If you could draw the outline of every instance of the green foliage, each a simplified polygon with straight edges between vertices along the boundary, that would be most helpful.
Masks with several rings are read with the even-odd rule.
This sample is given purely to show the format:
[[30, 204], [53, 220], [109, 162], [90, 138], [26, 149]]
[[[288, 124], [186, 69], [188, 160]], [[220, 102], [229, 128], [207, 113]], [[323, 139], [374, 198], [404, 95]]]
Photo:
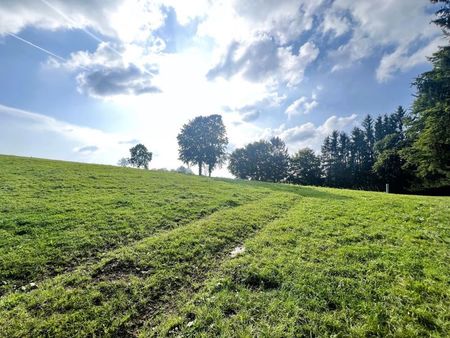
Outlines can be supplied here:
[[228, 141], [224, 124], [220, 115], [211, 115], [209, 116], [199, 116], [185, 124], [177, 137], [179, 148], [179, 159], [188, 165], [198, 165], [199, 169], [199, 175], [202, 175], [203, 166], [207, 166], [210, 177], [213, 170], [224, 162], [226, 153], [226, 148]]
[[148, 164], [152, 159], [152, 153], [148, 151], [146, 147], [142, 144], [137, 144], [137, 145], [131, 148], [130, 149], [130, 158], [128, 159], [128, 163], [132, 166], [138, 168], [143, 168], [148, 169]]
[[415, 172], [419, 180], [419, 185], [427, 187], [435, 187], [450, 186], [450, 131], [448, 127], [450, 123], [450, 46], [443, 47], [430, 58], [433, 65], [433, 69], [420, 75], [414, 83], [417, 89], [417, 97], [414, 103], [412, 113], [408, 121], [407, 137], [410, 146], [402, 152], [411, 167], [415, 168]]
[[343, 132], [340, 133], [336, 130], [331, 133], [331, 135], [325, 138], [322, 148], [322, 153], [321, 157], [323, 170], [325, 174], [325, 185], [333, 187], [348, 187], [352, 185], [350, 173], [351, 171], [350, 165], [351, 161], [350, 146], [350, 138]]
[[232, 174], [241, 179], [248, 179], [260, 181], [265, 181], [278, 182], [287, 179], [289, 167], [289, 155], [285, 144], [279, 137], [275, 137], [268, 141], [263, 140], [246, 145], [244, 148], [237, 149], [230, 155], [228, 168]]
[[291, 183], [305, 185], [322, 185], [322, 171], [320, 159], [318, 156], [316, 156], [313, 150], [309, 148], [305, 148], [300, 150], [290, 158], [289, 181]]
[[436, 13], [437, 18], [432, 22], [434, 23], [443, 29], [444, 34], [448, 36], [450, 35], [450, 0], [431, 0], [432, 3], [438, 4], [442, 4], [442, 6]]
[[[449, 235], [446, 225], [449, 221], [449, 198], [404, 196], [231, 180], [211, 180], [189, 175], [114, 167], [0, 156], [0, 280], [3, 284], [0, 297], [0, 337], [135, 336], [318, 336], [447, 336], [450, 296], [447, 283], [450, 270], [447, 256]], [[229, 255], [237, 247], [246, 248], [239, 255]]]

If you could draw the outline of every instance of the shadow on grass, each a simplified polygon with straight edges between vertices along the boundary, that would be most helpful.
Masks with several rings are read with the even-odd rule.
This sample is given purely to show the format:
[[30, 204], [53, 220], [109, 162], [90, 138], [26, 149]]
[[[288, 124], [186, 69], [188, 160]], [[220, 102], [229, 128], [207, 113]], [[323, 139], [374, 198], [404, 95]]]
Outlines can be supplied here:
[[[327, 188], [295, 185], [279, 183], [262, 182], [256, 181], [250, 181], [237, 179], [217, 178], [213, 180], [242, 185], [243, 184], [250, 185], [256, 188], [256, 187], [271, 190], [275, 192], [280, 192], [293, 193], [302, 196], [312, 198], [316, 198], [336, 200], [347, 200], [354, 198], [345, 194], [341, 194], [333, 192], [330, 192], [331, 188]], [[332, 190], [339, 191], [338, 189], [334, 189]]]

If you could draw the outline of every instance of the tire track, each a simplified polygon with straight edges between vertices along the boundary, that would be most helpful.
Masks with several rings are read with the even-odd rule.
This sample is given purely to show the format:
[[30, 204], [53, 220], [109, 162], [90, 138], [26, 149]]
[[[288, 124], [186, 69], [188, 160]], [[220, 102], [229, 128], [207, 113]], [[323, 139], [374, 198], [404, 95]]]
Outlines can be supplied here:
[[181, 292], [192, 289], [208, 275], [235, 245], [282, 215], [299, 199], [298, 195], [283, 193], [273, 193], [261, 200], [226, 210], [221, 210], [204, 219], [140, 241], [130, 246], [121, 248], [109, 253], [97, 264], [82, 267], [73, 272], [49, 280], [39, 289], [24, 295], [10, 295], [0, 300], [0, 325], [7, 336], [36, 336], [40, 335], [61, 336], [93, 335], [108, 336], [133, 336], [138, 328], [161, 308], [165, 302], [166, 306]]

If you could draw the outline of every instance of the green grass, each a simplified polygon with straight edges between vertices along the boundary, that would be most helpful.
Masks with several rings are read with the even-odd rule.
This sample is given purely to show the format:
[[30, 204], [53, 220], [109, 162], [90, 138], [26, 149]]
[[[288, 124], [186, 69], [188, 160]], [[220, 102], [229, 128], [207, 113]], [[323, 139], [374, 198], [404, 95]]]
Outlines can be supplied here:
[[[177, 174], [5, 156], [0, 156], [0, 337], [134, 336], [247, 337], [355, 336], [444, 337], [450, 335], [450, 199], [445, 197], [422, 197], [202, 178]], [[229, 254], [239, 245], [246, 250], [235, 257]]]

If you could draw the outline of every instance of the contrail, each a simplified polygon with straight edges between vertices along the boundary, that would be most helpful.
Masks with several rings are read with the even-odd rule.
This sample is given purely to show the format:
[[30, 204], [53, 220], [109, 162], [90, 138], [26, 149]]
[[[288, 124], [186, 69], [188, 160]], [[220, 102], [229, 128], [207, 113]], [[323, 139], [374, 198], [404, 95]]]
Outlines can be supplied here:
[[[59, 60], [64, 62], [68, 62], [68, 60], [50, 51], [31, 42], [13, 33], [6, 33], [9, 35], [22, 42], [39, 50]], [[86, 71], [89, 71], [89, 69], [83, 66], [79, 65], [79, 67]]]
[[64, 58], [56, 54], [52, 53], [52, 52], [33, 43], [27, 40], [20, 37], [13, 33], [6, 33], [9, 35], [31, 46], [48, 54], [62, 61], [66, 62], [68, 61]]
[[80, 27], [80, 25], [68, 16], [63, 12], [53, 5], [46, 0], [39, 0], [43, 3], [62, 17], [67, 21], [76, 27], [82, 30], [87, 34], [98, 42], [106, 44], [109, 49], [118, 55], [122, 57], [122, 55], [119, 51], [112, 47], [103, 40], [85, 28]]
[[[40, 0], [40, 1], [58, 14], [74, 26], [82, 30], [88, 35], [94, 39], [98, 42], [105, 44], [105, 46], [123, 59], [124, 59], [123, 54], [113, 47], [108, 43], [91, 32], [85, 28], [81, 27], [77, 22], [72, 19], [59, 9], [50, 3], [46, 0]], [[141, 70], [151, 76], [155, 75], [150, 72], [149, 72], [145, 67]]]

